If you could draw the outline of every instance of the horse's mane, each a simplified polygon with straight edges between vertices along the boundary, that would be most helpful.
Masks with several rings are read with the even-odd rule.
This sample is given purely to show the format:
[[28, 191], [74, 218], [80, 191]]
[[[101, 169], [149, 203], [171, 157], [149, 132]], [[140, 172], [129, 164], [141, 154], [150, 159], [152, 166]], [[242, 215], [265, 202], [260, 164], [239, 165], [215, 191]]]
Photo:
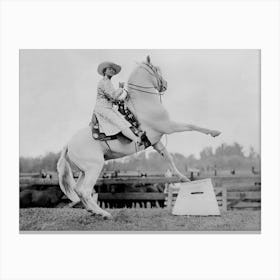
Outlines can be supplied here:
[[135, 74], [144, 63], [145, 62], [139, 62], [135, 61], [135, 65], [136, 65], [130, 74], [128, 78], [128, 81], [130, 81], [132, 77], [132, 76], [136, 75]]
[[[144, 61], [142, 62], [135, 61], [136, 66], [133, 70], [129, 76], [128, 81], [130, 80], [133, 75], [134, 75], [136, 71], [138, 71], [140, 67], [145, 67], [147, 70], [151, 67], [147, 64], [148, 63]], [[162, 73], [160, 67], [158, 66], [156, 66], [152, 64], [150, 64], [152, 67], [156, 69], [156, 72], [157, 70], [160, 74]]]

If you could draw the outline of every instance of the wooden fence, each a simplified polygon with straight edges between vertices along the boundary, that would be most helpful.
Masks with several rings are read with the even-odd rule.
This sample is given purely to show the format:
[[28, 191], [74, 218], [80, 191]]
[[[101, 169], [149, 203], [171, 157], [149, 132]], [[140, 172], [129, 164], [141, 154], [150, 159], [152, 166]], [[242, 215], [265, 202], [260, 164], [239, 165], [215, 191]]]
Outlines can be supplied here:
[[[167, 178], [163, 176], [144, 177], [134, 176], [130, 176], [128, 177], [106, 178], [99, 178], [96, 183], [95, 185], [97, 186], [106, 185], [120, 185], [124, 184], [131, 185], [139, 185], [165, 183], [169, 184], [170, 183], [177, 183], [179, 182], [178, 178], [175, 177]], [[20, 177], [20, 188], [23, 189], [27, 187], [39, 185], [41, 186], [45, 185], [46, 186], [57, 186], [59, 185], [58, 178], [42, 178], [24, 177]]]
[[[171, 208], [177, 196], [178, 190], [173, 184], [178, 183], [178, 179], [175, 177], [167, 178], [163, 176], [152, 176], [148, 177], [130, 176], [128, 177], [106, 178], [99, 178], [96, 184], [98, 190], [98, 186], [105, 185], [112, 186], [120, 184], [125, 184], [134, 186], [139, 188], [144, 185], [151, 184], [163, 184], [172, 191], [165, 191], [165, 193], [157, 192], [136, 192], [116, 193], [112, 192], [104, 193], [99, 192], [98, 196], [99, 204], [106, 207], [107, 203], [110, 203], [119, 207], [123, 205], [129, 206], [137, 203], [146, 208], [147, 203], [161, 207], [168, 206], [166, 207]], [[261, 209], [261, 176], [232, 176], [221, 176], [211, 177], [212, 181], [219, 206], [225, 211], [235, 209]], [[26, 174], [20, 177], [20, 189], [22, 190], [38, 186], [43, 187], [58, 187], [58, 180], [56, 177], [50, 178], [35, 178]], [[203, 179], [203, 175], [199, 177], [195, 177], [194, 180]]]

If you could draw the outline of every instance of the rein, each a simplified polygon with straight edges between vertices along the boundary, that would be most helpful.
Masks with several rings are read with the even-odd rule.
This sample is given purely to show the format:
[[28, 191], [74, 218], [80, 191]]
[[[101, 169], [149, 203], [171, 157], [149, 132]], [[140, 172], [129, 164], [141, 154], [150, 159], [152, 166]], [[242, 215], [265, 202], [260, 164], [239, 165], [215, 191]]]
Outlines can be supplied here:
[[[130, 83], [128, 83], [128, 87], [132, 89], [137, 91], [146, 93], [154, 95], [159, 95], [161, 104], [162, 102], [162, 98], [161, 98], [163, 94], [164, 93], [156, 92], [151, 92], [143, 90], [137, 88], [138, 87], [142, 88], [141, 86], [132, 84]], [[143, 87], [146, 88], [155, 88], [153, 87]], [[134, 86], [135, 88], [133, 88]]]
[[[156, 92], [152, 92], [144, 90], [143, 89], [156, 89], [153, 87], [144, 87], [139, 85], [131, 84], [133, 83], [128, 83], [128, 86], [132, 89], [142, 92], [144, 92], [150, 94], [159, 95], [163, 95], [162, 93]], [[141, 89], [139, 89], [140, 87]]]

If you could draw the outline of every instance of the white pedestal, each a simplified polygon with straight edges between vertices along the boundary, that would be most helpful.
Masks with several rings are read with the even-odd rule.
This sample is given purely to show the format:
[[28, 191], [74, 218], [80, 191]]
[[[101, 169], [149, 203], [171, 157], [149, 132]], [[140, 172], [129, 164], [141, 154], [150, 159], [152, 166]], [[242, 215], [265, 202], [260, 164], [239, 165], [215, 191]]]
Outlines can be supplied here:
[[218, 205], [212, 184], [211, 179], [202, 179], [204, 180], [199, 180], [191, 182], [186, 183], [182, 183], [174, 206], [171, 214], [178, 215], [196, 215], [201, 216], [220, 215], [220, 213]]

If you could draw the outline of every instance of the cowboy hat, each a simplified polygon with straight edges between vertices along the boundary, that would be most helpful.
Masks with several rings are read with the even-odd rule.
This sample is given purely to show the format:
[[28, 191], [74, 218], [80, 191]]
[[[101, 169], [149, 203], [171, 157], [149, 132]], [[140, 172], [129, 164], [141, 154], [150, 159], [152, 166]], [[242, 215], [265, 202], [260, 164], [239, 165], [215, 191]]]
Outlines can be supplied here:
[[118, 74], [121, 70], [121, 66], [118, 65], [114, 63], [110, 62], [102, 62], [104, 63], [100, 63], [98, 66], [97, 70], [99, 74], [103, 76], [104, 74], [104, 69], [108, 68], [109, 67], [113, 68], [114, 69], [116, 73], [114, 74]]

